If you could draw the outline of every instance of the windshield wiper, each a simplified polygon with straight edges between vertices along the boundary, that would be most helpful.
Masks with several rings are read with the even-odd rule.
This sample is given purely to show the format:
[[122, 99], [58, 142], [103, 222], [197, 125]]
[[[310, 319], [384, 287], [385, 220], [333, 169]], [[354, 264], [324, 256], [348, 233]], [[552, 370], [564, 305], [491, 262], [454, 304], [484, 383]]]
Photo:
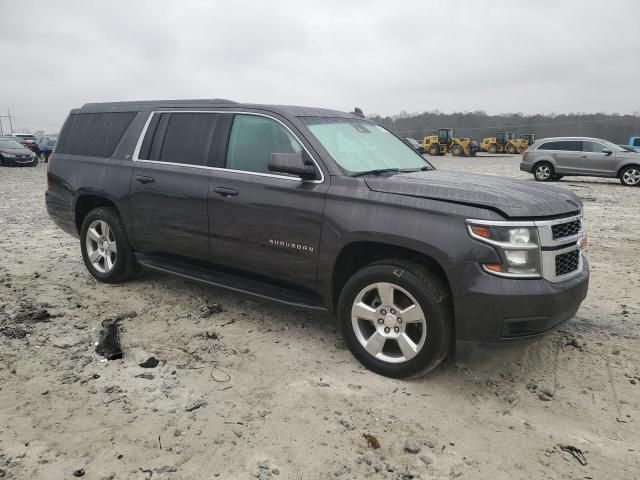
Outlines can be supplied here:
[[353, 177], [357, 177], [366, 175], [370, 174], [377, 175], [388, 172], [398, 172], [401, 170], [398, 168], [385, 168], [381, 169], [374, 169], [360, 172], [354, 173], [349, 176]]

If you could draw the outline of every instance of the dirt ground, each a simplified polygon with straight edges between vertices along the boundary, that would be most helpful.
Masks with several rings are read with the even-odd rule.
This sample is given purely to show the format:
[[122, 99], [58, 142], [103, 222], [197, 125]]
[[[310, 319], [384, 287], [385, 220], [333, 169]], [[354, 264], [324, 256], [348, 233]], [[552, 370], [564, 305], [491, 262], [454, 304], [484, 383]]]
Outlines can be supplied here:
[[[441, 479], [627, 479], [640, 478], [640, 240], [640, 189], [623, 188], [615, 179], [565, 179], [559, 183], [584, 199], [592, 276], [589, 295], [576, 317], [559, 330], [533, 343], [490, 353], [463, 366], [449, 362], [424, 379], [408, 381], [391, 380], [365, 371], [345, 348], [334, 321], [326, 315], [297, 310], [148, 271], [122, 286], [98, 284], [84, 269], [77, 240], [58, 230], [47, 216], [44, 204], [45, 165], [34, 168], [0, 168], [0, 478], [87, 479], [328, 479], [332, 478]], [[503, 156], [468, 159], [440, 158], [435, 162], [439, 168], [533, 179], [518, 170], [519, 157]], [[105, 362], [94, 352], [102, 320], [122, 316], [121, 331], [124, 359]], [[157, 368], [141, 368], [138, 364], [153, 355], [161, 361]], [[582, 451], [574, 456], [560, 446], [572, 446]]]

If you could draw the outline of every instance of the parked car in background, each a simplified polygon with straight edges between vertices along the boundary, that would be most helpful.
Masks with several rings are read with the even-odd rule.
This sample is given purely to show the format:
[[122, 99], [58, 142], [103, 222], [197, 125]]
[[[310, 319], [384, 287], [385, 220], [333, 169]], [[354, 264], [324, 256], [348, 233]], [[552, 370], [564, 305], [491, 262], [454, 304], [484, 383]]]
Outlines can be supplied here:
[[12, 137], [0, 137], [0, 166], [36, 166], [38, 162], [37, 156], [31, 151], [25, 147], [14, 138]]
[[33, 152], [39, 156], [40, 152], [36, 142], [36, 138], [33, 134], [27, 133], [12, 133], [11, 135], [14, 139]]
[[629, 138], [628, 145], [632, 149], [637, 152], [640, 152], [640, 136], [634, 136]]
[[52, 137], [40, 137], [37, 141], [37, 146], [40, 152], [40, 156], [43, 161], [48, 162], [49, 157], [52, 152], [58, 138]]
[[409, 137], [405, 137], [404, 139], [409, 145], [420, 153], [424, 153], [424, 149], [421, 144], [421, 143], [416, 140], [416, 139]]
[[619, 146], [606, 140], [586, 137], [557, 137], [537, 140], [522, 155], [520, 170], [533, 174], [536, 181], [549, 181], [558, 180], [567, 175], [576, 176], [591, 176], [609, 178], [618, 178], [624, 186], [640, 186], [640, 155], [634, 152], [630, 152]]

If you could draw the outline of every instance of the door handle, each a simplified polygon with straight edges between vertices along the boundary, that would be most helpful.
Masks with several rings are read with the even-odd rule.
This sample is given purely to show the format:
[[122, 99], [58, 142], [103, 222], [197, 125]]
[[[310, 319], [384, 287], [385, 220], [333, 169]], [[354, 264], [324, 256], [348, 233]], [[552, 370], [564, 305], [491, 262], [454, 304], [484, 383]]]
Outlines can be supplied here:
[[148, 176], [136, 175], [135, 178], [135, 180], [143, 184], [152, 183], [155, 181], [153, 177]]
[[238, 196], [238, 190], [230, 188], [224, 187], [214, 187], [214, 192], [224, 197]]

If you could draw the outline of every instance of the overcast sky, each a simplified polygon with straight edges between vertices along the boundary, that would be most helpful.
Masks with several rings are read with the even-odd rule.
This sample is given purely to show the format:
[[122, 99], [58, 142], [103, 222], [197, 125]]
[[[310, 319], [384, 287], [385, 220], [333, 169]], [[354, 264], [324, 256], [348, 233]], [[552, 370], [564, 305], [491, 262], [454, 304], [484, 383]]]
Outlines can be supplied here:
[[358, 105], [367, 113], [391, 114], [439, 109], [444, 112], [483, 110], [489, 113], [521, 112], [528, 113], [608, 112], [629, 113], [640, 112], [640, 0], [513, 1], [483, 0], [453, 1], [350, 1], [344, 0], [292, 1], [171, 1], [105, 0], [54, 1], [0, 0], [0, 116], [9, 108], [15, 119], [14, 129], [57, 131], [69, 110], [86, 102], [143, 99], [200, 98], [225, 98], [247, 102], [297, 104], [349, 110]]

